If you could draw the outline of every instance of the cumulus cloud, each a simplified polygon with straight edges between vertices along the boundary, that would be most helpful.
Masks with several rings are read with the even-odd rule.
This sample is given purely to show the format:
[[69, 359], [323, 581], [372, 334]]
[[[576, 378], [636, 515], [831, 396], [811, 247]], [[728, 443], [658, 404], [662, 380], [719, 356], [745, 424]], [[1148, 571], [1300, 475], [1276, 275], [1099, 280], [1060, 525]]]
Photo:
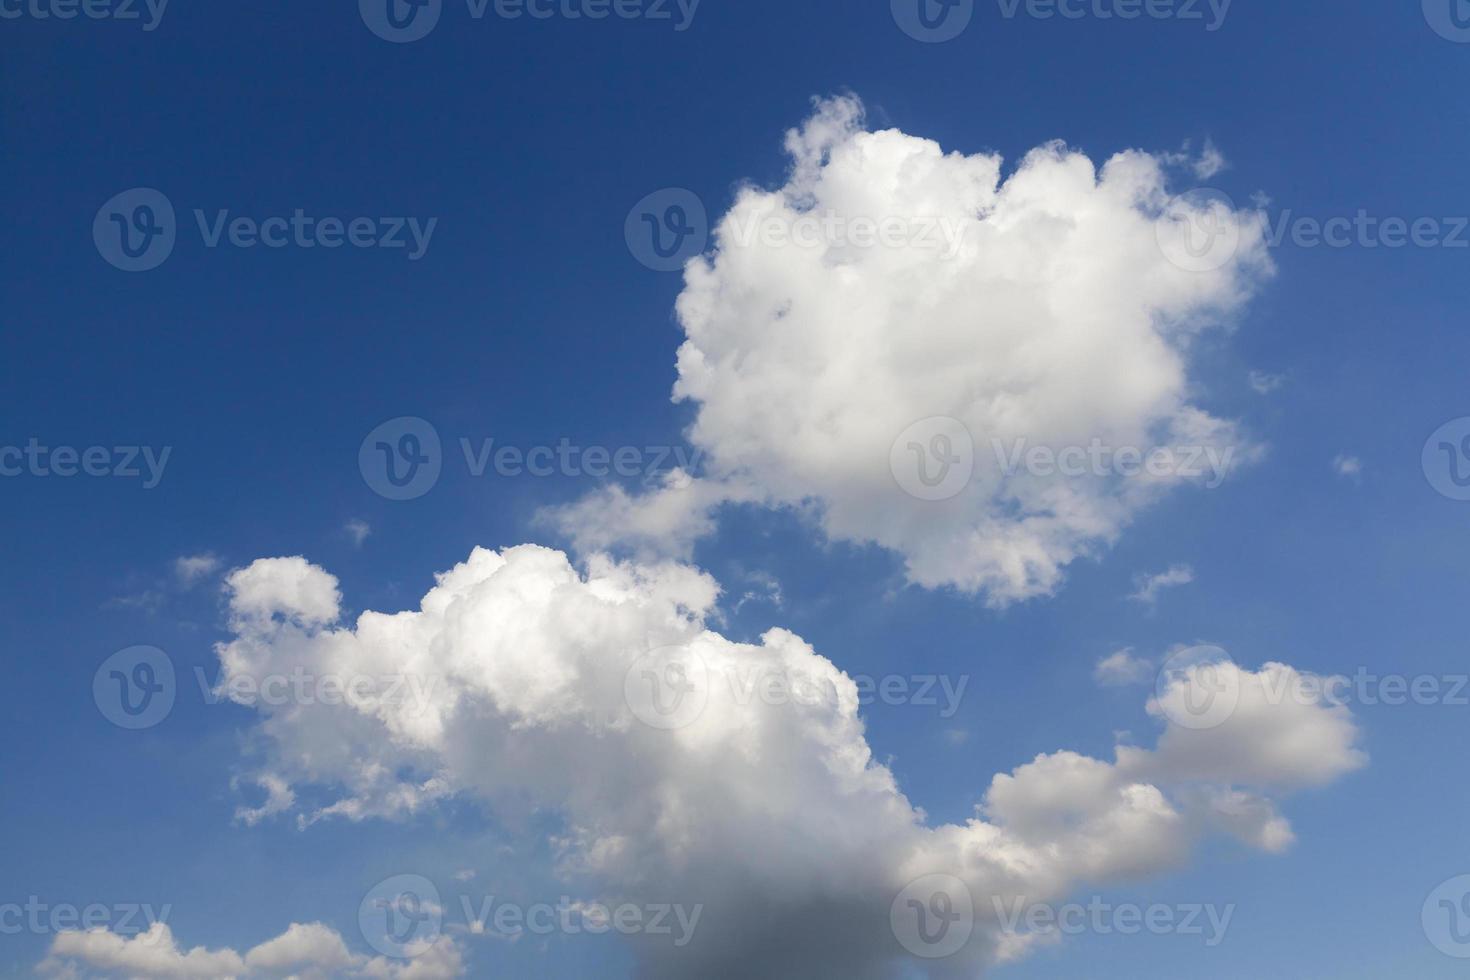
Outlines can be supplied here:
[[1131, 648], [1116, 651], [1099, 661], [1094, 670], [1094, 679], [1103, 686], [1127, 686], [1147, 681], [1154, 676], [1155, 668], [1147, 659], [1136, 656]]
[[352, 954], [338, 932], [322, 924], [292, 924], [285, 933], [243, 953], [230, 949], [181, 948], [167, 924], [153, 924], [148, 931], [127, 938], [105, 929], [61, 932], [53, 939], [47, 959], [37, 968], [41, 974], [67, 978], [127, 977], [131, 980], [265, 980], [269, 978], [294, 978], [298, 980], [331, 980], [345, 976], [376, 980], [450, 980], [464, 975], [463, 958], [457, 943], [444, 936], [411, 961], [398, 961]]
[[[678, 353], [675, 398], [698, 409], [688, 437], [706, 461], [705, 472], [644, 495], [608, 489], [552, 516], [582, 553], [624, 544], [640, 555], [687, 556], [694, 540], [715, 528], [714, 511], [728, 501], [804, 509], [833, 540], [877, 544], [902, 556], [913, 583], [982, 594], [998, 605], [1054, 592], [1068, 563], [1106, 548], [1141, 509], [1175, 486], [1212, 481], [1258, 451], [1234, 423], [1213, 417], [1192, 402], [1191, 361], [1200, 332], [1230, 320], [1271, 270], [1261, 213], [1235, 210], [1214, 199], [1171, 196], [1168, 175], [1182, 166], [1170, 156], [1124, 151], [1100, 165], [1057, 142], [1033, 150], [1007, 174], [998, 155], [947, 153], [936, 143], [895, 130], [868, 132], [856, 98], [822, 101], [809, 121], [786, 136], [791, 176], [774, 191], [745, 186], [715, 230], [713, 253], [690, 262], [676, 310], [686, 338]], [[1026, 463], [1032, 449], [1066, 457], [1095, 446], [1107, 456], [1067, 475]], [[1164, 461], [1148, 469], [1131, 462], [1134, 454]], [[1204, 472], [1204, 454], [1223, 472]], [[945, 473], [955, 484], [932, 492]]]
[[[1025, 952], [1025, 941], [1006, 933], [990, 897], [1039, 902], [1180, 866], [1200, 836], [1217, 831], [1270, 851], [1287, 845], [1291, 831], [1272, 798], [1327, 782], [1361, 764], [1355, 726], [1345, 707], [1268, 697], [1285, 666], [1235, 673], [1238, 717], [1205, 730], [1183, 729], [1196, 686], [1215, 678], [1182, 671], [1150, 707], [1163, 729], [1156, 750], [1120, 746], [1111, 762], [1066, 751], [1045, 755], [994, 779], [971, 820], [935, 826], [906, 797], [866, 741], [856, 684], [797, 635], [775, 628], [755, 643], [735, 643], [711, 629], [720, 589], [707, 575], [681, 564], [617, 562], [598, 556], [580, 573], [561, 552], [529, 546], [497, 552], [481, 549], [441, 576], [415, 611], [362, 613], [351, 626], [338, 623], [336, 578], [297, 559], [266, 559], [230, 576], [233, 638], [217, 647], [227, 677], [293, 672], [432, 676], [427, 700], [408, 702], [367, 693], [345, 702], [282, 706], [259, 703], [258, 739], [269, 769], [292, 786], [311, 787], [302, 821], [411, 817], [453, 797], [473, 799], [503, 815], [556, 814], [554, 873], [593, 901], [703, 905], [698, 934], [682, 949], [652, 934], [631, 938], [642, 976], [886, 977], [905, 969], [969, 976]], [[974, 934], [939, 965], [912, 958], [892, 918], [909, 883], [933, 875], [950, 875], [974, 900]]]

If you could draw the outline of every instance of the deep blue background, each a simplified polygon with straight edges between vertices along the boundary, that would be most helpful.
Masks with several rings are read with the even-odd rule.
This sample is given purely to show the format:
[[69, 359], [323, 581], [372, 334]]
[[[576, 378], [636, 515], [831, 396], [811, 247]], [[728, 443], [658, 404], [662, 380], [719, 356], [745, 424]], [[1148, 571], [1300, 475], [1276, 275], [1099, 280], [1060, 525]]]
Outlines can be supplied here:
[[[939, 140], [948, 150], [1020, 153], [1056, 137], [1101, 158], [1128, 147], [1165, 151], [1212, 137], [1233, 165], [1214, 185], [1303, 215], [1464, 216], [1470, 48], [1437, 37], [1415, 3], [1238, 0], [1218, 33], [1194, 23], [999, 20], [986, 2], [966, 35], [944, 46], [909, 40], [879, 0], [705, 0], [688, 33], [662, 23], [470, 20], [452, 0], [433, 36], [401, 47], [374, 38], [349, 2], [175, 3], [156, 32], [113, 22], [0, 21], [0, 117], [4, 186], [0, 444], [173, 446], [161, 488], [109, 480], [0, 479], [0, 665], [0, 901], [169, 903], [183, 944], [248, 947], [299, 921], [326, 920], [355, 943], [356, 900], [370, 883], [407, 869], [448, 880], [460, 866], [506, 880], [478, 814], [456, 814], [410, 826], [232, 827], [245, 711], [184, 698], [165, 726], [137, 736], [112, 728], [91, 704], [91, 673], [111, 651], [143, 642], [166, 648], [183, 670], [210, 665], [222, 618], [213, 590], [173, 596], [152, 615], [108, 602], [152, 585], [176, 555], [211, 550], [233, 565], [271, 554], [304, 554], [340, 576], [350, 608], [405, 608], [474, 544], [561, 543], [529, 521], [536, 507], [591, 490], [586, 480], [469, 480], [452, 446], [460, 436], [513, 443], [662, 444], [677, 442], [689, 409], [670, 405], [679, 277], [647, 271], [626, 250], [622, 222], [633, 202], [664, 186], [690, 187], [718, 214], [738, 180], [778, 181], [783, 131], [803, 119], [812, 96], [851, 90], [867, 101], [872, 122]], [[904, 589], [891, 557], [824, 545], [791, 517], [736, 514], [698, 558], [738, 596], [744, 572], [766, 569], [784, 584], [786, 608], [748, 604], [730, 627], [739, 636], [788, 625], [848, 671], [973, 674], [959, 720], [910, 707], [871, 710], [870, 740], [934, 820], [964, 819], [993, 774], [1062, 747], [1106, 755], [1116, 728], [1153, 738], [1139, 691], [1097, 693], [1091, 664], [1118, 645], [1155, 655], [1174, 642], [1212, 639], [1250, 666], [1273, 659], [1324, 672], [1463, 672], [1470, 507], [1437, 497], [1419, 469], [1423, 440], [1444, 421], [1470, 413], [1466, 380], [1470, 250], [1300, 250], [1279, 248], [1280, 275], [1229, 335], [1200, 353], [1200, 400], [1272, 443], [1270, 459], [1219, 491], [1180, 494], [1146, 515], [1102, 562], [1076, 565], [1060, 597], [996, 614], [965, 598]], [[1371, 769], [1287, 805], [1302, 842], [1283, 859], [1212, 847], [1194, 871], [1139, 891], [1144, 900], [1239, 903], [1228, 942], [1206, 954], [1188, 939], [1079, 939], [1005, 972], [1012, 977], [1458, 977], [1464, 968], [1432, 951], [1419, 929], [1420, 902], [1439, 881], [1470, 870], [1463, 764], [1467, 707], [1365, 709]], [[188, 213], [194, 207], [246, 215], [438, 216], [440, 225], [422, 262], [396, 252], [203, 249]], [[430, 418], [451, 445], [446, 476], [428, 498], [395, 505], [371, 494], [356, 469], [358, 443], [380, 421], [404, 414]], [[103, 201], [135, 185], [164, 190], [184, 219], [180, 246], [160, 270], [129, 276], [103, 263], [90, 224]], [[560, 942], [549, 951], [477, 943], [475, 967], [572, 976], [623, 969], [614, 943]], [[1189, 561], [1200, 581], [1167, 596], [1156, 615], [1124, 601], [1133, 575]], [[27, 975], [47, 937], [0, 937], [0, 973]], [[1286, 388], [1262, 399], [1245, 382], [1251, 368], [1287, 374]], [[1365, 460], [1361, 483], [1336, 478], [1329, 462], [1344, 451]], [[360, 551], [340, 529], [352, 517], [375, 529]]]

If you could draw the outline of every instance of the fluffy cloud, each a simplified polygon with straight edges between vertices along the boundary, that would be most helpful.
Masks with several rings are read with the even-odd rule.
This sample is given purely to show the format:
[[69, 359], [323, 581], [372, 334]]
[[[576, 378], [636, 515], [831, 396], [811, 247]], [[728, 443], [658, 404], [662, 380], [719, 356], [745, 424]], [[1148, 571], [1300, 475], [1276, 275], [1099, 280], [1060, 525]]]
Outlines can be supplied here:
[[127, 938], [103, 929], [63, 932], [53, 939], [48, 958], [39, 966], [39, 973], [66, 978], [125, 976], [131, 980], [221, 980], [283, 978], [298, 980], [328, 980], [343, 977], [359, 977], [374, 980], [452, 980], [463, 975], [463, 959], [457, 944], [444, 937], [412, 961], [399, 962], [353, 955], [337, 932], [321, 924], [292, 924], [285, 933], [242, 954], [234, 950], [181, 949], [167, 924], [157, 922], [146, 932]]
[[[946, 153], [936, 143], [897, 131], [866, 132], [860, 102], [846, 98], [821, 102], [809, 122], [786, 136], [793, 167], [787, 184], [773, 191], [744, 187], [715, 231], [715, 250], [690, 264], [676, 311], [687, 338], [679, 351], [675, 398], [698, 408], [689, 436], [708, 462], [703, 475], [639, 497], [609, 489], [553, 516], [584, 553], [626, 542], [645, 554], [673, 546], [677, 556], [713, 527], [711, 512], [726, 501], [809, 508], [831, 539], [880, 545], [903, 556], [910, 579], [926, 587], [951, 586], [1002, 604], [1054, 591], [1067, 564], [1112, 542], [1138, 511], [1173, 486], [1217, 477], [1255, 452], [1233, 423], [1211, 417], [1191, 402], [1190, 352], [1198, 333], [1231, 317], [1272, 268], [1264, 242], [1264, 218], [1206, 198], [1170, 197], [1167, 175], [1177, 159], [1125, 151], [1098, 167], [1087, 156], [1055, 143], [1034, 150], [1006, 177], [997, 155]], [[1126, 454], [1074, 476], [1016, 464], [1018, 451], [1076, 452], [1096, 446]], [[974, 469], [944, 500], [919, 499], [900, 488], [920, 475], [894, 469], [948, 464]], [[1138, 471], [1130, 456], [1159, 449], [1212, 450], [1219, 474], [1183, 464]]]
[[969, 975], [1025, 951], [1025, 938], [1005, 934], [993, 896], [1036, 902], [1178, 867], [1203, 833], [1223, 832], [1270, 851], [1290, 843], [1290, 828], [1268, 795], [1319, 785], [1363, 763], [1346, 708], [1267, 696], [1285, 668], [1273, 664], [1259, 674], [1236, 669], [1237, 716], [1207, 729], [1182, 729], [1171, 697], [1188, 698], [1201, 675], [1180, 672], [1150, 708], [1164, 728], [1157, 749], [1119, 748], [1111, 761], [1060, 751], [995, 777], [971, 821], [934, 827], [908, 800], [866, 743], [856, 684], [798, 636], [775, 628], [754, 644], [736, 643], [707, 628], [720, 590], [708, 576], [678, 563], [619, 563], [596, 557], [581, 574], [562, 553], [528, 545], [499, 553], [481, 549], [440, 577], [415, 611], [365, 614], [346, 627], [319, 600], [336, 594], [335, 578], [298, 560], [263, 560], [231, 576], [234, 638], [217, 649], [230, 678], [292, 672], [424, 677], [423, 698], [401, 699], [376, 689], [339, 704], [255, 705], [270, 776], [330, 802], [301, 812], [304, 824], [332, 818], [407, 817], [453, 795], [478, 800], [504, 815], [557, 814], [556, 873], [591, 900], [704, 906], [695, 940], [681, 948], [651, 934], [632, 938], [642, 975], [892, 976], [909, 955], [890, 918], [907, 885], [931, 875], [950, 875], [974, 900], [974, 934], [942, 962], [909, 961], [934, 976]]
[[1146, 659], [1136, 656], [1131, 648], [1116, 651], [1100, 660], [1094, 670], [1094, 679], [1102, 686], [1125, 686], [1139, 683], [1152, 679], [1155, 673], [1155, 667]]

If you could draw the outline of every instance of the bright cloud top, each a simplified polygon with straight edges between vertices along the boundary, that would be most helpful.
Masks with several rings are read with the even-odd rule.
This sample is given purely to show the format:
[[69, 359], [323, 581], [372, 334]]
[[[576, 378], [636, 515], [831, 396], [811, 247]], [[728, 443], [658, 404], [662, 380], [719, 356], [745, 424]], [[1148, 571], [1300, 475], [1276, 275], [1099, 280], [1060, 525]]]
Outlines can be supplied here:
[[[735, 643], [706, 627], [720, 589], [707, 575], [677, 563], [641, 564], [595, 559], [584, 576], [559, 552], [527, 545], [499, 553], [480, 549], [439, 578], [415, 612], [363, 613], [352, 627], [338, 625], [338, 580], [300, 559], [263, 559], [227, 578], [235, 637], [218, 648], [226, 680], [284, 674], [421, 678], [415, 698], [393, 698], [376, 687], [335, 703], [277, 704], [239, 696], [262, 716], [257, 733], [269, 762], [261, 778], [305, 827], [324, 819], [407, 818], [451, 797], [478, 800], [503, 816], [557, 814], [556, 873], [591, 901], [703, 905], [699, 933], [682, 949], [651, 935], [631, 939], [645, 975], [889, 976], [913, 951], [891, 919], [907, 885], [930, 875], [949, 875], [973, 902], [974, 929], [931, 975], [969, 974], [1024, 952], [1029, 940], [1006, 933], [992, 900], [1054, 902], [1079, 889], [1177, 867], [1203, 833], [1223, 832], [1270, 851], [1287, 846], [1292, 830], [1266, 794], [1320, 785], [1362, 764], [1351, 714], [1342, 706], [1256, 697], [1265, 677], [1230, 666], [1241, 714], [1202, 731], [1177, 726], [1171, 698], [1184, 698], [1196, 675], [1179, 673], [1151, 709], [1164, 726], [1158, 749], [1120, 748], [1113, 762], [1060, 751], [995, 778], [973, 820], [932, 827], [866, 743], [856, 684], [795, 634], [774, 628], [756, 644]], [[53, 955], [82, 959], [91, 939], [69, 938]], [[139, 976], [215, 976], [207, 972]]]
[[292, 924], [284, 934], [242, 953], [232, 949], [181, 948], [167, 925], [160, 922], [134, 937], [123, 937], [103, 929], [63, 932], [53, 940], [48, 959], [37, 969], [41, 974], [63, 977], [126, 977], [136, 980], [262, 980], [291, 977], [295, 980], [333, 980], [348, 977], [369, 980], [450, 980], [464, 975], [462, 955], [455, 941], [445, 938], [419, 951], [419, 955], [409, 962], [353, 955], [338, 932], [321, 924]]
[[[698, 407], [689, 438], [706, 455], [707, 473], [638, 498], [612, 488], [556, 514], [561, 527], [587, 553], [620, 544], [684, 555], [694, 539], [713, 530], [712, 510], [729, 501], [811, 508], [831, 539], [881, 545], [903, 556], [911, 581], [929, 587], [952, 586], [1002, 604], [1055, 591], [1067, 564], [1112, 542], [1138, 511], [1174, 485], [1216, 482], [1256, 452], [1232, 423], [1211, 416], [1190, 402], [1190, 343], [1200, 331], [1230, 319], [1272, 268], [1264, 240], [1264, 218], [1209, 197], [1170, 197], [1167, 175], [1178, 156], [1121, 152], [1101, 166], [1058, 143], [1035, 149], [1005, 178], [998, 155], [945, 153], [938, 144], [894, 130], [868, 132], [857, 99], [827, 100], [785, 143], [794, 164], [787, 184], [773, 191], [744, 187], [715, 231], [715, 249], [689, 265], [676, 312], [687, 337], [679, 352], [675, 397]], [[931, 492], [942, 473], [955, 485]]]

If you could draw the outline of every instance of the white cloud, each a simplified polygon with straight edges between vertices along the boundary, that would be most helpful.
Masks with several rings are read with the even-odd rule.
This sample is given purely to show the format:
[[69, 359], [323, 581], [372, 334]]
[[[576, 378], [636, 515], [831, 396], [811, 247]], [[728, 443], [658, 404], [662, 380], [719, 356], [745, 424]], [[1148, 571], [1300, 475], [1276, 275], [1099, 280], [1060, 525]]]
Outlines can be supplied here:
[[1131, 648], [1118, 650], [1099, 661], [1094, 670], [1094, 679], [1103, 686], [1126, 686], [1146, 682], [1154, 676], [1155, 668], [1148, 660], [1135, 656]]
[[[897, 131], [867, 132], [856, 99], [822, 101], [808, 123], [786, 136], [793, 169], [786, 184], [772, 192], [746, 186], [716, 230], [714, 253], [689, 264], [676, 313], [687, 337], [679, 352], [675, 397], [698, 408], [689, 438], [707, 461], [706, 473], [640, 497], [609, 489], [553, 515], [582, 553], [629, 544], [638, 555], [688, 555], [694, 539], [713, 531], [716, 508], [728, 501], [803, 509], [835, 540], [882, 545], [904, 557], [911, 582], [984, 595], [996, 605], [1054, 592], [1068, 563], [1106, 548], [1150, 501], [1196, 477], [1186, 473], [1064, 476], [1008, 471], [1000, 458], [1016, 444], [1062, 452], [1098, 441], [1112, 450], [1197, 447], [1247, 462], [1257, 451], [1233, 423], [1211, 417], [1191, 402], [1191, 362], [1200, 332], [1232, 318], [1271, 269], [1261, 215], [1171, 197], [1166, 174], [1175, 161], [1130, 150], [1097, 167], [1087, 156], [1056, 143], [1035, 149], [1006, 177], [996, 155], [946, 153], [936, 143]], [[894, 441], [917, 423], [937, 416], [958, 420], [974, 445], [973, 475], [943, 501], [917, 499], [901, 490], [894, 468]], [[1207, 220], [1239, 241], [1218, 268], [1190, 272], [1167, 245], [1194, 221], [1205, 228]], [[813, 217], [841, 219], [844, 235], [812, 246], [747, 234], [751, 226], [788, 226]], [[850, 231], [862, 221], [936, 232], [863, 243]], [[940, 447], [968, 458], [963, 438]]]
[[329, 980], [342, 977], [373, 978], [377, 980], [451, 980], [465, 975], [461, 951], [455, 941], [443, 936], [421, 956], [405, 963], [351, 954], [338, 932], [322, 924], [292, 924], [285, 933], [242, 954], [232, 949], [181, 948], [166, 923], [156, 923], [146, 932], [128, 938], [103, 929], [61, 932], [54, 937], [47, 958], [38, 966], [38, 972], [65, 978], [98, 978], [123, 976], [133, 980], [257, 980], [288, 977], [297, 980]]
[[[935, 873], [955, 875], [981, 900], [974, 937], [943, 969], [970, 975], [1022, 950], [1004, 939], [989, 896], [1044, 900], [1181, 865], [1202, 833], [1222, 832], [1269, 851], [1290, 842], [1290, 828], [1266, 794], [1320, 785], [1362, 763], [1347, 709], [1256, 697], [1285, 667], [1232, 674], [1245, 690], [1238, 721], [1209, 731], [1180, 731], [1168, 700], [1151, 706], [1164, 731], [1155, 751], [1120, 746], [1113, 762], [1062, 751], [996, 777], [971, 821], [931, 826], [866, 743], [856, 684], [795, 634], [774, 628], [754, 644], [735, 643], [708, 628], [719, 590], [710, 577], [680, 564], [621, 564], [595, 557], [584, 576], [561, 553], [528, 545], [498, 553], [481, 549], [438, 579], [415, 612], [363, 613], [352, 627], [336, 625], [336, 579], [297, 560], [263, 560], [231, 576], [234, 638], [218, 648], [227, 676], [356, 671], [434, 677], [428, 704], [357, 699], [348, 704], [262, 705], [258, 737], [272, 772], [339, 801], [303, 814], [308, 824], [327, 818], [411, 817], [454, 795], [475, 799], [497, 811], [558, 814], [566, 830], [554, 838], [559, 875], [609, 902], [701, 904], [705, 910], [695, 940], [681, 949], [650, 935], [631, 939], [642, 976], [708, 975], [874, 977], [887, 975], [905, 956], [888, 925], [891, 905], [909, 881]], [[815, 696], [782, 701], [741, 695], [747, 681], [768, 675]], [[1198, 678], [1185, 673], [1168, 694], [1188, 697]], [[660, 677], [681, 687], [653, 689]]]
[[193, 556], [181, 556], [175, 559], [174, 564], [175, 577], [180, 586], [186, 589], [190, 588], [212, 575], [220, 568], [222, 563], [218, 557], [212, 554], [207, 553]]
[[371, 526], [366, 522], [359, 519], [348, 520], [343, 529], [356, 547], [361, 547], [372, 532]]
[[1339, 476], [1348, 479], [1356, 480], [1360, 479], [1363, 471], [1363, 464], [1360, 458], [1345, 454], [1341, 454], [1334, 458], [1332, 464], [1334, 472]]
[[1197, 177], [1203, 180], [1210, 179], [1227, 169], [1228, 163], [1223, 155], [1211, 141], [1207, 141], [1201, 156], [1194, 166], [1194, 170]]
[[[250, 781], [266, 792], [267, 798], [259, 808], [237, 807], [234, 819], [247, 826], [256, 826], [265, 819], [287, 811], [295, 804], [295, 794], [284, 780], [272, 773], [259, 773]], [[235, 788], [239, 789], [240, 781], [235, 780]]]
[[1269, 373], [1253, 369], [1249, 374], [1249, 382], [1251, 386], [1258, 394], [1265, 395], [1270, 394], [1282, 388], [1288, 380], [1285, 375]]
[[231, 596], [231, 613], [240, 621], [270, 620], [278, 615], [307, 627], [319, 625], [336, 619], [340, 597], [335, 577], [324, 574], [300, 556], [257, 561], [248, 567], [231, 572], [226, 581], [226, 587]]
[[1157, 603], [1159, 596], [1164, 590], [1189, 584], [1194, 581], [1194, 572], [1189, 565], [1176, 565], [1159, 574], [1138, 576], [1135, 580], [1136, 591], [1128, 598], [1151, 606]]

